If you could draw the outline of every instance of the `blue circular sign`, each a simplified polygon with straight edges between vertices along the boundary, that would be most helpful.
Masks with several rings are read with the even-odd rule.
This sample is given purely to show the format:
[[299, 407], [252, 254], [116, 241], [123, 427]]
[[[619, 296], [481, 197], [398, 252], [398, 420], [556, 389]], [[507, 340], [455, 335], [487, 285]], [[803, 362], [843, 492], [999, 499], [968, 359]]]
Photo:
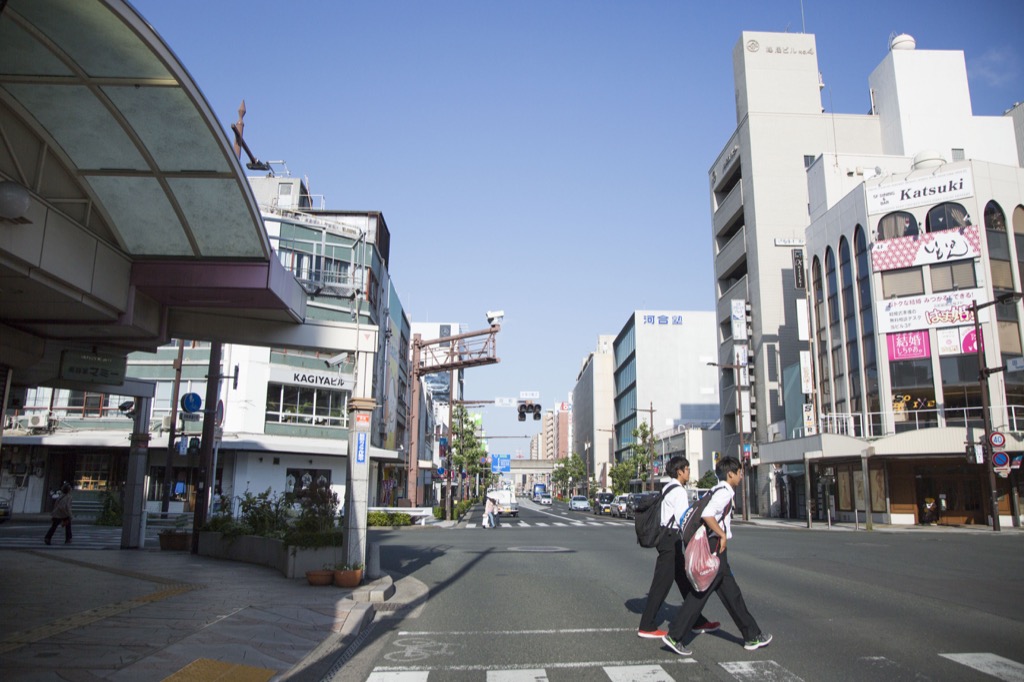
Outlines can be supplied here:
[[202, 399], [197, 393], [191, 392], [182, 396], [180, 403], [182, 410], [190, 414], [199, 411], [202, 405]]
[[992, 462], [994, 467], [1005, 467], [1009, 465], [1009, 455], [1005, 452], [995, 452], [992, 456]]
[[439, 476], [443, 476], [445, 473], [445, 469], [442, 467], [438, 467], [437, 472], [437, 473]]

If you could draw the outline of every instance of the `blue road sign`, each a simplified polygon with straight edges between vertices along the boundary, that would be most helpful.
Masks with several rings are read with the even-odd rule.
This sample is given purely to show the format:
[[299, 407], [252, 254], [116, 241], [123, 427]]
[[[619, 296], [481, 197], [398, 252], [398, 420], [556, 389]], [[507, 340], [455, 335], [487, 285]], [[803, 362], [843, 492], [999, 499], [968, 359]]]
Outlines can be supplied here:
[[367, 435], [364, 431], [357, 433], [357, 447], [356, 460], [358, 464], [363, 464], [366, 462], [367, 446]]

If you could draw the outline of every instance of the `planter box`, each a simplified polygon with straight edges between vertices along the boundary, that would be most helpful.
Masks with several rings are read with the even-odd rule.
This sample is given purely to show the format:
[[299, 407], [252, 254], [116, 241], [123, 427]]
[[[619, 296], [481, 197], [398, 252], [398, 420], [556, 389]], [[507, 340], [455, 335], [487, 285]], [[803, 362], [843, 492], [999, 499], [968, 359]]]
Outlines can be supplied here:
[[309, 548], [286, 547], [281, 540], [256, 536], [242, 536], [226, 540], [220, 532], [200, 532], [199, 537], [199, 555], [266, 566], [277, 570], [289, 578], [304, 577], [306, 571], [321, 570], [325, 564], [333, 564], [341, 560], [341, 547]]

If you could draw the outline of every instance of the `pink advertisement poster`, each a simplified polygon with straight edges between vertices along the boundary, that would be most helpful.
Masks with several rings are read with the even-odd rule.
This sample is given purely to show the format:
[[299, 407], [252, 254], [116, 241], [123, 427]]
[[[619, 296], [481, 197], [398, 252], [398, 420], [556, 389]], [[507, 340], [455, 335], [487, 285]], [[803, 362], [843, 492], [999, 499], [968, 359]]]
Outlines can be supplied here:
[[890, 361], [930, 358], [930, 345], [929, 332], [925, 330], [887, 334], [888, 356]]

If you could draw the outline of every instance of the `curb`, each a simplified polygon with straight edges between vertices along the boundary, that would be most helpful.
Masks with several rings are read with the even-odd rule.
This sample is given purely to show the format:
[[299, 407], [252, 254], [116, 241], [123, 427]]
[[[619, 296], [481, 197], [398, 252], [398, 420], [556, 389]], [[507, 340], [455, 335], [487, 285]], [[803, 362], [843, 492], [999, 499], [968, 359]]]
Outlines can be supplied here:
[[367, 584], [355, 588], [350, 595], [355, 602], [382, 603], [388, 600], [394, 595], [396, 590], [392, 578], [385, 573], [382, 577]]
[[322, 642], [287, 671], [272, 678], [272, 682], [284, 682], [317, 679], [322, 679], [334, 664], [335, 659], [344, 654], [362, 634], [373, 621], [376, 614], [374, 607], [368, 603], [356, 603], [352, 608], [337, 632], [333, 632]]

